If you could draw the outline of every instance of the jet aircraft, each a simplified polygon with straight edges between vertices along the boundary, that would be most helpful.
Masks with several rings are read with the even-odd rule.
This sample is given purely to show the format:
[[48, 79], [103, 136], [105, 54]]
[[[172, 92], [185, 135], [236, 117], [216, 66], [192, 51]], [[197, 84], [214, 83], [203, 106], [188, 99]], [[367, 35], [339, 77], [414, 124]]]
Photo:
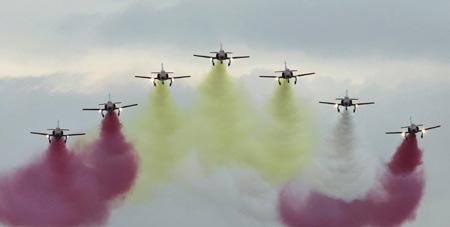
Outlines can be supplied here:
[[336, 102], [327, 102], [319, 101], [319, 103], [324, 104], [334, 105], [337, 109], [338, 112], [340, 112], [340, 106], [346, 107], [345, 108], [346, 112], [347, 111], [349, 107], [353, 107], [353, 112], [356, 112], [356, 108], [359, 106], [364, 105], [368, 105], [375, 104], [375, 102], [353, 102], [359, 100], [356, 98], [350, 98], [348, 94], [348, 90], [346, 90], [346, 94], [344, 98], [336, 98]]
[[169, 75], [175, 73], [173, 72], [169, 72], [165, 71], [163, 63], [161, 63], [161, 71], [157, 72], [151, 72], [151, 74], [156, 74], [156, 77], [146, 76], [134, 76], [137, 78], [150, 79], [153, 83], [155, 87], [156, 85], [156, 81], [154, 80], [158, 80], [162, 82], [163, 85], [164, 83], [164, 81], [169, 80], [170, 82], [169, 86], [172, 86], [173, 81], [176, 79], [188, 78], [192, 76], [182, 76], [172, 77]]
[[226, 52], [223, 48], [221, 42], [220, 46], [220, 50], [217, 52], [209, 52], [215, 56], [202, 55], [198, 55], [196, 54], [192, 55], [196, 57], [206, 58], [210, 59], [212, 61], [212, 65], [214, 66], [217, 59], [222, 65], [224, 61], [228, 60], [228, 66], [230, 66], [232, 61], [235, 59], [248, 58], [251, 56], [231, 56], [232, 54], [232, 52]]
[[413, 123], [411, 117], [410, 119], [410, 125], [401, 127], [402, 131], [385, 132], [387, 133], [385, 134], [401, 134], [406, 140], [408, 134], [414, 134], [421, 133], [421, 138], [425, 137], [424, 136], [427, 132], [429, 130], [441, 127], [440, 125], [435, 126], [426, 128], [419, 128], [424, 126], [422, 125], [424, 124], [415, 124]]
[[314, 72], [310, 73], [296, 74], [295, 76], [294, 73], [295, 72], [299, 71], [297, 70], [292, 70], [288, 68], [286, 62], [285, 63], [285, 70], [275, 71], [275, 73], [281, 73], [281, 76], [266, 76], [262, 75], [258, 77], [265, 78], [273, 78], [277, 80], [280, 86], [281, 86], [281, 80], [279, 79], [284, 79], [288, 81], [288, 83], [290, 83], [290, 79], [294, 78], [294, 84], [298, 83], [297, 82], [297, 78], [300, 77], [316, 74]]
[[105, 117], [105, 114], [103, 113], [107, 112], [110, 114], [111, 114], [117, 110], [119, 111], [117, 113], [119, 117], [121, 112], [125, 108], [136, 106], [139, 104], [133, 104], [121, 106], [121, 102], [113, 102], [111, 101], [111, 97], [109, 94], [109, 98], [107, 102], [98, 105], [103, 106], [102, 108], [84, 108], [81, 110], [88, 111], [99, 111], [97, 112], [101, 113], [102, 117]]
[[50, 144], [52, 140], [52, 136], [56, 141], [58, 141], [62, 138], [64, 139], [64, 143], [66, 143], [69, 136], [78, 136], [85, 135], [85, 133], [78, 133], [66, 134], [63, 132], [68, 131], [70, 130], [68, 129], [60, 128], [59, 123], [59, 121], [57, 121], [57, 127], [54, 129], [46, 129], [51, 131], [51, 133], [32, 132], [29, 132], [32, 134], [43, 135], [47, 137]]

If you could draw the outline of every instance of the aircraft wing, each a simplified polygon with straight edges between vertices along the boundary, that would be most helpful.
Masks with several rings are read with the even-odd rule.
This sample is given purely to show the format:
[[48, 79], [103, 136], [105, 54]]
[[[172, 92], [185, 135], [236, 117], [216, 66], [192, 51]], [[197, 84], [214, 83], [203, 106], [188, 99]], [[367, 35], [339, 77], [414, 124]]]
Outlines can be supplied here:
[[139, 104], [131, 104], [129, 105], [122, 106], [119, 108], [126, 108], [136, 106]]
[[375, 102], [367, 102], [363, 103], [356, 103], [356, 105], [368, 105], [375, 104]]
[[401, 131], [397, 131], [399, 132], [386, 132], [386, 134], [402, 134], [406, 132]]
[[441, 127], [439, 124], [438, 126], [428, 127], [430, 128], [425, 128], [425, 130], [429, 130]]
[[67, 136], [78, 136], [87, 135], [84, 133], [75, 133], [71, 134], [67, 134]]
[[314, 75], [316, 73], [312, 72], [314, 73], [307, 73], [296, 75], [294, 76], [299, 77], [311, 75]]
[[176, 77], [172, 77], [173, 79], [177, 79], [188, 78], [192, 76], [178, 76]]
[[278, 76], [266, 76], [262, 75], [258, 77], [265, 78], [278, 78]]
[[234, 59], [247, 58], [251, 57], [249, 56], [233, 56], [230, 58]]
[[34, 132], [30, 132], [31, 134], [42, 135], [46, 136], [50, 136], [50, 134], [46, 133]]
[[323, 104], [336, 105], [336, 103], [332, 102], [325, 102], [319, 101], [319, 103]]
[[145, 76], [135, 76], [135, 78], [140, 78], [149, 79], [153, 79], [153, 77]]
[[86, 111], [100, 111], [104, 109], [102, 108], [84, 108], [81, 110]]
[[196, 57], [207, 58], [214, 58], [212, 56], [200, 55], [193, 54], [195, 55], [192, 55]]

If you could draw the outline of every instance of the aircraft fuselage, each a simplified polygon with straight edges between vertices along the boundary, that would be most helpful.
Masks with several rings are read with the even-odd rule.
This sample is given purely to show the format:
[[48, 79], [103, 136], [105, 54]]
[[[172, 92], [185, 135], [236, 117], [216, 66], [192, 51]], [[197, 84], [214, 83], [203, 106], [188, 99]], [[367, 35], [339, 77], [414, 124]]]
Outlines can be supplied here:
[[168, 80], [169, 78], [169, 77], [168, 73], [167, 73], [163, 71], [157, 74], [157, 79], [160, 80]]
[[227, 60], [229, 59], [228, 54], [224, 51], [222, 50], [217, 53], [216, 54], [215, 58], [216, 60], [220, 60], [222, 64], [223, 62], [223, 60]]
[[420, 127], [414, 124], [411, 124], [408, 128], [408, 133], [413, 134], [415, 134], [421, 131], [421, 129], [419, 128]]
[[52, 136], [55, 140], [59, 141], [62, 138], [64, 138], [64, 142], [68, 141], [67, 140], [67, 136], [65, 134], [64, 136], [64, 131], [59, 128], [55, 128], [57, 129], [52, 130], [52, 134], [48, 136], [48, 139], [51, 144], [51, 138]]
[[345, 98], [341, 100], [341, 106], [348, 107], [352, 106], [353, 105], [353, 101], [347, 96]]
[[110, 101], [109, 100], [107, 104], [105, 104], [104, 109], [109, 112], [114, 111], [116, 109], [116, 105]]
[[287, 69], [283, 72], [282, 71], [282, 75], [281, 77], [285, 79], [288, 79], [293, 77], [293, 72], [291, 70]]

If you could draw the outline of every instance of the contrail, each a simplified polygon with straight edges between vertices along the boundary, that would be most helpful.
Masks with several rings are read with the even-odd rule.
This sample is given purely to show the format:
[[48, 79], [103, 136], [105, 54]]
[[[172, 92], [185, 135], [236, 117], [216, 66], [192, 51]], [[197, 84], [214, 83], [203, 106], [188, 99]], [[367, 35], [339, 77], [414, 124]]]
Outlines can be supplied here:
[[414, 135], [410, 135], [407, 140], [403, 141], [390, 162], [385, 165], [386, 169], [380, 178], [380, 186], [370, 190], [364, 198], [348, 201], [326, 195], [316, 190], [310, 191], [306, 189], [294, 188], [292, 184], [287, 184], [281, 191], [279, 197], [279, 213], [281, 220], [285, 225], [293, 227], [310, 226], [356, 227], [371, 226], [376, 226], [389, 227], [398, 226], [406, 221], [414, 219], [416, 210], [422, 197], [424, 188], [424, 178], [422, 169], [418, 169], [421, 163], [421, 151], [417, 145], [417, 141]]
[[102, 122], [100, 138], [91, 144], [78, 148], [73, 152], [69, 152], [65, 146], [63, 140], [53, 140], [43, 157], [39, 157], [30, 164], [0, 177], [0, 222], [12, 226], [37, 226], [60, 227], [83, 226], [98, 226], [104, 224], [109, 215], [112, 201], [127, 192], [133, 184], [137, 171], [137, 160], [132, 145], [126, 142], [121, 132], [121, 125], [116, 114], [107, 115]]

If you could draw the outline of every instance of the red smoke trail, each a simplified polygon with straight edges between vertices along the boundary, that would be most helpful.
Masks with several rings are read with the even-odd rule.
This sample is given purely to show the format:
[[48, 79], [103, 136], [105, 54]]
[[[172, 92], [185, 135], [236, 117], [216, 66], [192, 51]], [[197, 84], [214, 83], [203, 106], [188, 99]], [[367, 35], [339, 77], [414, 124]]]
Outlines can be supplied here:
[[389, 227], [398, 226], [408, 220], [414, 219], [416, 210], [423, 194], [424, 186], [424, 179], [422, 170], [415, 171], [417, 167], [421, 164], [421, 151], [417, 145], [417, 141], [414, 135], [409, 135], [408, 140], [404, 140], [394, 155], [392, 159], [386, 166], [387, 171], [381, 176], [381, 187], [372, 190], [362, 199], [356, 199], [352, 201], [346, 201], [328, 196], [316, 191], [304, 193], [307, 190], [292, 188], [293, 184], [286, 185], [282, 190], [279, 196], [279, 214], [283, 223], [291, 227], [349, 227], [378, 226]]
[[77, 152], [69, 152], [62, 140], [53, 140], [44, 157], [40, 158], [29, 165], [4, 176], [0, 178], [0, 222], [12, 226], [66, 227], [77, 226], [98, 226], [104, 224], [109, 214], [111, 200], [127, 192], [134, 182], [137, 172], [137, 160], [133, 147], [125, 141], [124, 137], [121, 133], [121, 125], [116, 114], [107, 115], [102, 122], [100, 139], [91, 144], [77, 149]]
[[137, 175], [138, 165], [136, 154], [132, 145], [126, 142], [125, 138], [121, 132], [122, 126], [117, 115], [113, 113], [106, 115], [102, 122], [100, 135], [100, 139], [87, 147], [88, 162], [93, 168], [95, 176], [97, 177], [101, 194], [106, 199], [112, 199], [129, 191], [133, 184]]
[[19, 169], [12, 173], [4, 176], [0, 178], [0, 220], [4, 223], [11, 226], [44, 226], [55, 227], [76, 226], [90, 224], [101, 224], [105, 219], [108, 213], [105, 202], [99, 199], [98, 191], [96, 185], [97, 180], [79, 158], [72, 153], [69, 153], [64, 144], [63, 140], [53, 140], [48, 149], [45, 155], [27, 166]]

